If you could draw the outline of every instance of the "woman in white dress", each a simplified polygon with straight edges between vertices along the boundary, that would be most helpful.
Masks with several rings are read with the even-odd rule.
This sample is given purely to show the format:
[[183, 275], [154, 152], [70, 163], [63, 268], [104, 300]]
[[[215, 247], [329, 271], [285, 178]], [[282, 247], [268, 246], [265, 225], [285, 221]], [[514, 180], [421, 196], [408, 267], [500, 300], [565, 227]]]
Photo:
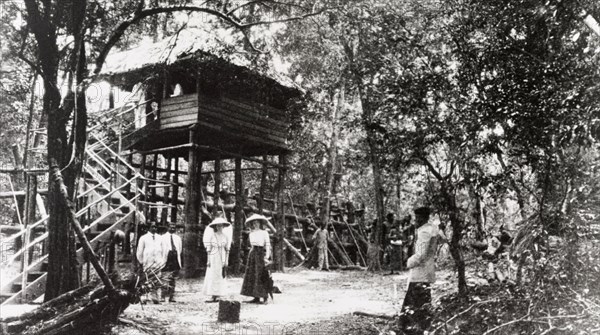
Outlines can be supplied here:
[[205, 231], [203, 239], [207, 254], [207, 267], [203, 289], [204, 294], [213, 298], [206, 302], [214, 302], [218, 301], [219, 297], [226, 295], [226, 282], [223, 275], [224, 269], [228, 264], [229, 251], [231, 243], [231, 236], [226, 231], [231, 225], [225, 218], [215, 218], [208, 226]]

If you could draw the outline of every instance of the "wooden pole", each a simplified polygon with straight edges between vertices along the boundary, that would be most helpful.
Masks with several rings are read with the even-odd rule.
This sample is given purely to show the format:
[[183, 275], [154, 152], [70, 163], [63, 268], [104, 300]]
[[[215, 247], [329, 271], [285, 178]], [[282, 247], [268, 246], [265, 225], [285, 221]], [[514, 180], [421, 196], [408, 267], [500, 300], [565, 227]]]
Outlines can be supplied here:
[[[285, 170], [281, 167], [278, 171], [278, 179], [276, 192], [277, 206], [276, 212], [280, 213], [280, 217], [276, 220], [276, 226], [277, 232], [275, 233], [274, 250], [274, 262], [277, 270], [283, 272], [285, 264], [285, 255], [283, 251], [284, 247], [285, 221], [283, 190], [285, 187]], [[285, 166], [286, 157], [284, 153], [279, 156], [279, 163], [281, 166]]]
[[68, 207], [68, 216], [73, 226], [75, 232], [81, 243], [84, 250], [88, 255], [91, 262], [103, 283], [107, 289], [111, 290], [115, 289], [111, 281], [106, 272], [99, 262], [98, 258], [94, 252], [91, 245], [85, 235], [76, 217], [73, 203], [69, 199], [68, 192], [59, 169], [54, 163], [50, 170], [50, 174], [56, 181], [59, 186], [60, 194], [64, 205]]
[[22, 165], [26, 169], [28, 165], [28, 160], [29, 148], [31, 136], [31, 129], [33, 121], [33, 117], [35, 106], [35, 98], [37, 78], [38, 77], [37, 73], [34, 73], [32, 81], [31, 90], [29, 109], [29, 113], [27, 125], [26, 136], [25, 148], [23, 156], [23, 160]]
[[173, 190], [171, 200], [172, 207], [171, 208], [171, 222], [176, 223], [177, 221], [177, 207], [179, 191], [179, 157], [175, 157], [175, 162], [173, 181], [174, 185], [173, 186]]
[[114, 109], [115, 103], [113, 87], [111, 84], [109, 87], [109, 109]]
[[[126, 171], [126, 179], [129, 180], [133, 177], [133, 170], [129, 168], [127, 168]], [[133, 186], [134, 185], [129, 185], [127, 188], [127, 196], [128, 198], [132, 198], [134, 194], [131, 190]], [[132, 165], [133, 161], [133, 155], [131, 154], [130, 153], [127, 157], [127, 161], [130, 166]]]
[[[263, 162], [262, 167], [261, 180], [260, 184], [259, 195], [259, 199], [257, 199], [257, 205], [261, 215], [262, 213], [263, 215], [264, 206], [265, 192], [266, 184], [266, 180], [268, 172], [267, 164]], [[263, 161], [266, 162], [268, 161], [267, 155], [263, 156]]]
[[305, 260], [304, 256], [302, 255], [300, 251], [291, 244], [287, 239], [283, 239], [284, 242], [290, 252], [294, 255], [302, 262]]
[[[171, 175], [172, 159], [168, 157], [167, 162], [167, 170], [165, 178], [168, 182], [171, 178]], [[168, 207], [165, 206], [162, 210], [161, 213], [161, 222], [163, 225], [166, 224], [168, 216]], [[164, 202], [167, 203], [171, 192], [170, 193], [171, 188], [170, 187], [166, 187], [163, 192]]]
[[[198, 249], [199, 235], [199, 212], [200, 194], [199, 190], [200, 182], [199, 177], [200, 177], [198, 165], [199, 165], [199, 155], [197, 147], [193, 146], [189, 148], [188, 169], [188, 176], [186, 184], [185, 213], [185, 226], [183, 242], [184, 246], [183, 250], [184, 266], [183, 276], [187, 278], [194, 277], [199, 265]], [[189, 139], [190, 143], [195, 143], [197, 140], [196, 128], [190, 129]]]
[[[27, 246], [31, 238], [31, 232], [29, 226], [29, 224], [35, 221], [35, 204], [37, 184], [37, 177], [34, 175], [27, 175], [26, 183], [27, 191], [25, 201], [25, 205], [23, 222], [25, 227], [25, 232], [23, 236], [23, 246]], [[29, 250], [23, 251], [22, 264], [21, 287], [22, 291], [21, 298], [21, 303], [26, 303], [26, 298], [25, 294], [28, 281], [28, 273], [30, 254]]]
[[[152, 163], [152, 178], [153, 180], [157, 180], [157, 170], [156, 170], [158, 163], [158, 154], [154, 154], [153, 156]], [[155, 207], [151, 207], [150, 210], [150, 217], [152, 221], [158, 222], [158, 209]], [[157, 188], [155, 187], [151, 187], [150, 190], [151, 191], [150, 198], [150, 202], [156, 203], [156, 196]], [[158, 184], [156, 182], [152, 182], [148, 184], [155, 186]]]
[[[214, 219], [216, 217], [219, 210], [220, 188], [221, 180], [220, 170], [221, 166], [221, 162], [220, 158], [216, 158], [214, 164], [215, 173], [214, 176], [214, 187], [213, 200], [214, 204], [212, 214]], [[225, 215], [225, 213], [222, 214]]]
[[[21, 148], [19, 143], [12, 145], [11, 149], [13, 154], [15, 170], [23, 170], [22, 164], [23, 158], [21, 154]], [[25, 182], [23, 173], [13, 173], [11, 182], [11, 187], [13, 188], [13, 193], [16, 189], [21, 190], [25, 188]], [[17, 215], [13, 221], [17, 221], [18, 219], [19, 224], [22, 224], [22, 219], [24, 208], [24, 198], [16, 198], [15, 196], [15, 200], [17, 209]], [[12, 183], [14, 181], [14, 186]]]
[[[138, 188], [142, 190], [143, 194], [141, 199], [138, 200], [148, 201], [147, 200], [147, 187], [145, 187], [146, 181], [145, 183], [145, 179], [141, 179], [138, 183], [139, 183]], [[141, 157], [141, 161], [140, 174], [144, 177], [146, 177], [145, 173], [146, 167], [146, 155], [142, 153]], [[147, 207], [143, 205], [142, 204], [143, 208], [142, 211], [146, 220], [148, 220], [148, 216]], [[135, 238], [138, 238], [137, 234]]]
[[26, 226], [35, 221], [35, 215], [37, 192], [37, 175], [27, 175], [27, 189], [25, 201], [24, 222]]
[[230, 256], [231, 261], [228, 263], [232, 265], [232, 272], [236, 274], [240, 273], [241, 265], [241, 239], [244, 220], [244, 214], [243, 209], [245, 205], [243, 191], [244, 193], [243, 178], [241, 167], [241, 159], [237, 158], [235, 161], [235, 217], [233, 231], [233, 239]]

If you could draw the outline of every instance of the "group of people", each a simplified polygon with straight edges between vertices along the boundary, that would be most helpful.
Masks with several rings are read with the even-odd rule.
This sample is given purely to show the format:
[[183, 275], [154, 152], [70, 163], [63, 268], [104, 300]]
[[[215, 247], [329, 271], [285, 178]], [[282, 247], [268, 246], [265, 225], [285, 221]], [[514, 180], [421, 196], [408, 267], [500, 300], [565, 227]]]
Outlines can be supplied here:
[[384, 259], [392, 275], [396, 271], [401, 271], [406, 269], [408, 258], [414, 254], [414, 245], [416, 237], [416, 224], [411, 223], [411, 216], [409, 215], [400, 220], [394, 220], [394, 213], [388, 213], [386, 217], [387, 222], [384, 225], [383, 231], [388, 233], [384, 235], [383, 241]]
[[[440, 243], [446, 242], [443, 231], [429, 220], [431, 210], [427, 207], [420, 207], [414, 210], [415, 223], [412, 227], [414, 231], [413, 238], [405, 238], [412, 244], [412, 255], [406, 258], [406, 266], [409, 270], [407, 293], [404, 299], [400, 321], [402, 329], [409, 332], [413, 330], [417, 333], [429, 326], [431, 319], [426, 305], [431, 303], [431, 285], [435, 280], [435, 257]], [[269, 235], [263, 226], [269, 224], [268, 219], [262, 215], [254, 214], [244, 222], [250, 230], [248, 240], [251, 246], [240, 294], [254, 298], [249, 303], [266, 303], [273, 289], [273, 282], [268, 268], [271, 263], [271, 247]], [[203, 239], [207, 254], [207, 269], [203, 289], [203, 293], [211, 298], [206, 302], [213, 302], [228, 294], [226, 286], [226, 273], [231, 243], [231, 225], [225, 218], [216, 218], [208, 226]], [[170, 223], [168, 232], [158, 236], [156, 222], [151, 222], [147, 233], [140, 238], [137, 250], [137, 258], [143, 268], [177, 272], [181, 267], [181, 239], [175, 233], [175, 225]], [[314, 236], [315, 244], [319, 252], [319, 268], [327, 269], [327, 248], [328, 232], [320, 226]], [[173, 294], [175, 286], [174, 278], [162, 298], [167, 297], [174, 302]], [[156, 291], [152, 298], [153, 302], [160, 303]], [[399, 226], [404, 228], [402, 232], [410, 231], [406, 223]], [[405, 245], [395, 242], [399, 239], [391, 239], [391, 245]], [[398, 251], [401, 260], [405, 251]]]
[[[254, 298], [248, 303], [266, 303], [273, 288], [269, 267], [271, 263], [271, 246], [268, 231], [264, 229], [264, 225], [268, 224], [268, 220], [264, 215], [252, 214], [244, 223], [249, 229], [248, 241], [251, 247], [247, 262], [246, 269], [241, 289], [241, 295], [248, 296]], [[226, 277], [231, 239], [231, 225], [225, 218], [217, 218], [209, 224], [204, 236], [203, 240], [207, 253], [207, 267], [203, 289], [204, 294], [212, 298], [206, 302], [216, 302], [221, 297], [227, 295]]]
[[[175, 223], [168, 224], [169, 230], [162, 235], [158, 233], [156, 222], [149, 222], [148, 232], [139, 239], [136, 255], [138, 261], [143, 270], [168, 271], [173, 273], [166, 289], [162, 289], [161, 300], [157, 290], [151, 292], [148, 299], [157, 304], [163, 301], [175, 302], [174, 297], [175, 283], [178, 273], [181, 268], [181, 257], [182, 245], [181, 238], [175, 234], [176, 227]], [[273, 290], [273, 283], [269, 268], [272, 257], [269, 233], [263, 227], [269, 224], [268, 220], [264, 215], [253, 214], [244, 222], [250, 230], [248, 238], [251, 247], [240, 294], [254, 298], [248, 303], [266, 303]], [[216, 218], [209, 224], [204, 233], [203, 242], [207, 255], [206, 273], [202, 291], [210, 299], [206, 302], [216, 302], [222, 297], [228, 295], [226, 277], [229, 255], [232, 239], [231, 225], [225, 218]]]
[[[136, 257], [143, 270], [168, 271], [173, 273], [166, 288], [161, 291], [161, 300], [165, 301], [168, 297], [168, 302], [174, 302], [175, 281], [182, 264], [181, 262], [182, 242], [181, 238], [175, 234], [176, 230], [176, 223], [168, 223], [168, 230], [162, 234], [158, 234], [158, 227], [155, 221], [150, 221], [147, 233], [140, 237], [137, 246]], [[155, 290], [150, 293], [150, 298], [154, 304], [160, 304], [158, 290]]]

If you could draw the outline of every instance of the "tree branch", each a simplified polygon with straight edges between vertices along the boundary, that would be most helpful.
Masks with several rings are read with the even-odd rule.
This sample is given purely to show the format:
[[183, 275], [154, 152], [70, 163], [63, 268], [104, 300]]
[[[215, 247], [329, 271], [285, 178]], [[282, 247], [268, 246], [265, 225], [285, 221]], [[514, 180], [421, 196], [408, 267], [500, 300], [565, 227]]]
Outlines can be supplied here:
[[250, 23], [242, 24], [241, 23], [240, 28], [248, 28], [253, 26], [270, 24], [277, 23], [283, 23], [293, 21], [301, 20], [310, 17], [317, 16], [323, 13], [329, 9], [322, 9], [322, 10], [315, 12], [313, 12], [298, 16], [294, 16], [282, 19], [275, 20], [269, 21], [259, 21]]
[[440, 181], [444, 181], [445, 179], [437, 170], [432, 164], [426, 157], [420, 156], [419, 158], [434, 176]]
[[253, 4], [265, 5], [268, 4], [282, 5], [299, 8], [303, 10], [307, 10], [309, 9], [304, 6], [303, 6], [296, 4], [282, 2], [278, 1], [270, 0], [257, 0], [253, 1], [250, 1], [241, 5], [238, 6], [226, 13], [227, 16], [231, 15], [238, 10]]
[[19, 60], [20, 59], [29, 65], [33, 70], [44, 78], [45, 81], [46, 79], [46, 77], [44, 73], [39, 66], [32, 61], [30, 60], [20, 53], [18, 55]]
[[265, 1], [266, 0], [256, 0], [254, 1], [250, 1], [241, 5], [240, 5], [229, 11], [225, 14], [228, 16], [232, 15], [233, 13], [242, 8], [249, 6], [253, 4], [258, 4]]
[[[268, 21], [260, 21], [248, 23], [243, 23], [226, 13], [216, 10], [204, 7], [190, 6], [172, 6], [170, 7], [162, 7], [146, 9], [136, 12], [128, 19], [119, 24], [114, 30], [106, 44], [100, 52], [95, 62], [96, 66], [90, 81], [100, 74], [105, 61], [110, 51], [123, 35], [128, 28], [145, 18], [155, 15], [165, 13], [170, 13], [184, 11], [206, 13], [214, 16], [218, 18], [244, 33], [245, 39], [250, 40], [245, 30], [253, 26], [264, 25], [274, 23], [281, 23], [299, 20], [309, 17], [319, 15], [325, 11], [325, 9], [315, 12], [308, 13], [303, 15], [290, 17], [283, 19]], [[251, 43], [249, 43], [255, 51], [262, 52]]]

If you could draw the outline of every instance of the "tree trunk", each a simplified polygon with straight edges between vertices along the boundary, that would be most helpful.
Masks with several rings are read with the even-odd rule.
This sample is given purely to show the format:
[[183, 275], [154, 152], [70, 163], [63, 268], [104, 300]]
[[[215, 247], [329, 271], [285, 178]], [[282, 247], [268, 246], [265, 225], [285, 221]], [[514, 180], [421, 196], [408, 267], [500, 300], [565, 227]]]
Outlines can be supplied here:
[[383, 186], [381, 178], [381, 169], [379, 159], [379, 150], [375, 132], [372, 126], [374, 122], [373, 119], [373, 112], [367, 97], [365, 93], [361, 91], [360, 95], [362, 106], [363, 125], [366, 132], [368, 147], [368, 156], [373, 172], [373, 185], [375, 198], [377, 218], [377, 225], [375, 231], [373, 232], [374, 236], [372, 243], [373, 245], [369, 247], [368, 258], [368, 269], [371, 271], [377, 271], [381, 270], [381, 263], [380, 261], [383, 243], [382, 236], [384, 220], [384, 215]]
[[[45, 22], [36, 22], [34, 30], [38, 46], [38, 52], [44, 79], [43, 109], [48, 117], [47, 138], [49, 175], [48, 200], [49, 213], [48, 228], [48, 273], [45, 297], [46, 301], [78, 287], [80, 282], [76, 258], [75, 238], [69, 222], [69, 209], [62, 199], [60, 179], [52, 177], [52, 171], [59, 169], [62, 173], [67, 200], [72, 201], [75, 196], [75, 184], [81, 172], [86, 139], [87, 113], [83, 80], [85, 78], [87, 65], [82, 33], [82, 28], [87, 2], [83, 1], [73, 8], [72, 26], [74, 39], [74, 56], [69, 65], [70, 72], [75, 74], [76, 90], [67, 94], [64, 106], [60, 106], [61, 96], [57, 84], [59, 57], [55, 27], [49, 21], [48, 17], [41, 17], [37, 3], [27, 0], [26, 5], [30, 21], [40, 20]], [[68, 139], [66, 127], [72, 110], [74, 113], [71, 135]]]
[[[525, 200], [520, 187], [517, 184], [514, 178], [510, 175], [508, 177], [512, 190], [515, 192], [520, 211], [521, 217], [521, 219], [525, 219], [528, 216], [525, 210]], [[499, 151], [496, 155], [498, 160], [500, 163], [502, 168], [505, 172], [507, 171], [507, 167], [502, 155]]]
[[475, 230], [477, 240], [483, 240], [485, 237], [485, 229], [486, 217], [484, 211], [484, 205], [482, 200], [482, 196], [476, 191], [475, 187], [471, 186], [471, 192], [473, 197], [475, 197], [475, 212], [476, 232]]
[[29, 114], [27, 124], [26, 136], [25, 147], [22, 164], [25, 169], [28, 167], [28, 159], [31, 135], [31, 130], [33, 122], [33, 118], [35, 110], [35, 106], [36, 88], [38, 74], [34, 70], [34, 73], [31, 85], [31, 91], [29, 109]]
[[328, 156], [328, 160], [326, 170], [326, 187], [324, 196], [323, 209], [321, 213], [321, 221], [326, 230], [328, 224], [330, 215], [331, 199], [334, 190], [334, 176], [337, 159], [338, 124], [338, 116], [343, 106], [345, 99], [344, 90], [345, 92], [345, 84], [343, 80], [340, 84], [339, 90], [336, 95], [333, 96], [334, 104], [332, 111], [331, 124], [332, 132], [329, 145]]
[[468, 290], [465, 274], [465, 263], [462, 255], [460, 243], [462, 233], [463, 225], [460, 218], [455, 196], [452, 190], [448, 190], [445, 186], [442, 186], [442, 191], [446, 204], [452, 228], [452, 238], [450, 242], [450, 252], [455, 262], [457, 270], [459, 296], [466, 299], [467, 298]]

